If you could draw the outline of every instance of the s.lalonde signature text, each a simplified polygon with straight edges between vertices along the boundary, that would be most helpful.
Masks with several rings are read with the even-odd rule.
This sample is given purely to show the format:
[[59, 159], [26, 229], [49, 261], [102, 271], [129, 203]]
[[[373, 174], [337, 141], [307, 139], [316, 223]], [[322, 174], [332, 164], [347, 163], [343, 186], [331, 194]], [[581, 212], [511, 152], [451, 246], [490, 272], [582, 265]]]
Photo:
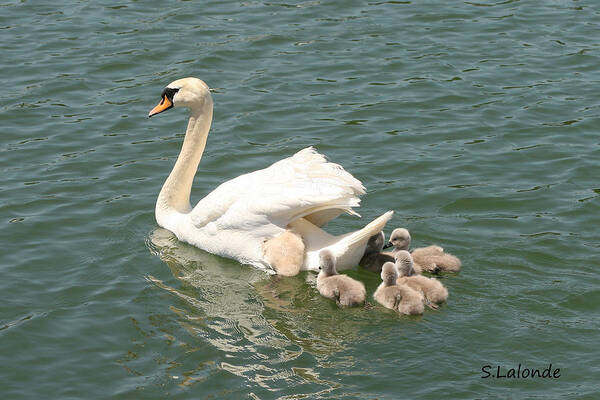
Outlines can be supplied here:
[[560, 368], [552, 368], [551, 362], [548, 367], [544, 369], [523, 367], [519, 363], [517, 368], [506, 369], [499, 365], [495, 366], [489, 365], [485, 365], [481, 368], [482, 374], [481, 379], [494, 378], [499, 379], [503, 378], [510, 379], [529, 379], [533, 378], [554, 379], [560, 378]]

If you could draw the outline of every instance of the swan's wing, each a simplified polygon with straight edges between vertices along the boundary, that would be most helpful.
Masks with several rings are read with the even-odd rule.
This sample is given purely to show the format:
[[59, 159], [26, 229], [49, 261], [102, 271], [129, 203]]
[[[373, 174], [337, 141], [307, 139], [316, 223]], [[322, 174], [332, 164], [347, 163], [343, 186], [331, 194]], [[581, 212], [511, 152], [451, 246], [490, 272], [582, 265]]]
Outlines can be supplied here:
[[322, 225], [342, 212], [355, 213], [352, 209], [360, 204], [359, 196], [365, 192], [361, 183], [339, 165], [327, 162], [325, 158], [311, 147], [300, 151], [293, 156], [277, 162], [265, 169], [243, 175], [224, 183], [199, 202], [192, 212], [192, 220], [196, 226], [202, 226], [213, 221], [231, 227], [235, 225], [269, 223], [284, 227], [293, 220], [303, 217], [311, 218]]
[[290, 222], [316, 212], [331, 209], [340, 210], [356, 214], [352, 211], [352, 207], [359, 206], [359, 198], [347, 196], [339, 187], [323, 182], [316, 184], [297, 181], [285, 184], [264, 186], [253, 193], [249, 193], [231, 205], [224, 215], [217, 220], [222, 228], [231, 228], [236, 225], [247, 224], [254, 220], [262, 221], [282, 227], [286, 227]]

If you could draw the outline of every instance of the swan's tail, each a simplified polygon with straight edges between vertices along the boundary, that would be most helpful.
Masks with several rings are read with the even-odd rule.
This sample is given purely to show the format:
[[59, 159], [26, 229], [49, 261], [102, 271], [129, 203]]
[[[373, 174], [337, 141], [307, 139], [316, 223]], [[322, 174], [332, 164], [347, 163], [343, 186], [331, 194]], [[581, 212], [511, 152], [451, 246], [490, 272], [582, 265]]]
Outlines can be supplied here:
[[300, 234], [304, 240], [306, 248], [305, 269], [316, 270], [319, 265], [319, 253], [324, 249], [328, 249], [336, 256], [336, 269], [341, 270], [356, 267], [364, 254], [369, 238], [382, 231], [386, 223], [390, 220], [393, 215], [393, 211], [388, 211], [371, 222], [361, 229], [357, 231], [338, 236], [333, 236], [324, 231], [305, 219], [300, 219], [290, 224], [290, 227]]
[[388, 211], [368, 224], [363, 228], [355, 232], [350, 233], [340, 238], [337, 242], [330, 246], [331, 251], [336, 255], [337, 269], [339, 270], [356, 267], [364, 254], [369, 238], [382, 231], [385, 225], [392, 217], [394, 211]]
[[356, 245], [366, 243], [370, 237], [382, 231], [386, 224], [393, 216], [393, 211], [390, 210], [385, 213], [374, 220], [368, 224], [363, 228], [357, 231], [350, 234], [343, 239], [344, 244], [350, 249]]

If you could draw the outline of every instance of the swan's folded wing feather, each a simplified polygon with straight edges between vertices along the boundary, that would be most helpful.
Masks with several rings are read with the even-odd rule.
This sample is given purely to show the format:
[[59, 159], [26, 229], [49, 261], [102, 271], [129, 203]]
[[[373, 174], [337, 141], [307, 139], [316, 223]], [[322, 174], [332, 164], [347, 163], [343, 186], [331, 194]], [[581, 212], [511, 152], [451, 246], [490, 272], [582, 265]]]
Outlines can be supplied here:
[[[326, 161], [325, 157], [310, 147], [300, 151], [293, 156], [277, 162], [265, 169], [240, 176], [222, 184], [197, 204], [192, 213], [192, 219], [198, 227], [212, 221], [219, 221], [219, 225], [230, 226], [237, 224], [253, 224], [250, 220], [268, 222], [284, 227], [290, 222], [298, 218], [312, 215], [321, 225], [343, 212], [355, 214], [352, 209], [360, 204], [358, 196], [364, 193], [364, 188], [360, 182], [340, 166]], [[339, 210], [332, 213], [326, 210]]]
[[[331, 209], [337, 209], [352, 213], [352, 207], [359, 206], [359, 199], [355, 197], [342, 197], [339, 188], [320, 184], [313, 185], [289, 187], [281, 186], [277, 192], [270, 192], [262, 190], [237, 201], [229, 207], [225, 214], [215, 221], [219, 229], [245, 229], [256, 229], [263, 225], [272, 225], [284, 228], [292, 221], [319, 211]], [[329, 188], [329, 193], [321, 192], [325, 188]]]
[[230, 207], [232, 207], [240, 198], [244, 198], [248, 192], [248, 184], [252, 179], [249, 175], [257, 174], [262, 171], [256, 171], [252, 173], [242, 175], [221, 184], [210, 193], [198, 202], [191, 212], [190, 217], [192, 222], [197, 228], [201, 228], [211, 222], [215, 221], [224, 215]]
[[356, 214], [351, 208], [359, 205], [360, 200], [344, 188], [325, 182], [296, 182], [271, 188], [273, 192], [262, 191], [239, 203], [246, 209], [248, 213], [267, 216], [269, 220], [281, 226], [285, 226], [294, 220], [316, 212], [332, 209], [337, 209]]

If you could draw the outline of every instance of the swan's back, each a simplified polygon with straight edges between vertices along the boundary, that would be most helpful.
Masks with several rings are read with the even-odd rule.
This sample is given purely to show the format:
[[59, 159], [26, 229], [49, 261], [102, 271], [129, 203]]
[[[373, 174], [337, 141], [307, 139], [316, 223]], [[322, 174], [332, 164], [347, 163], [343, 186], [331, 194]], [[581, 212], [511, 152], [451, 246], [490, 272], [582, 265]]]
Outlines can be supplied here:
[[302, 150], [290, 157], [279, 161], [264, 169], [241, 175], [220, 185], [198, 203], [191, 213], [191, 217], [195, 226], [200, 227], [219, 219], [222, 223], [235, 225], [242, 213], [245, 218], [251, 216], [260, 220], [265, 218], [277, 225], [284, 226], [301, 217], [318, 221], [322, 225], [342, 212], [354, 213], [351, 208], [360, 205], [359, 196], [366, 193], [362, 183], [337, 164], [327, 162], [324, 156], [316, 152], [314, 148], [310, 147]]

